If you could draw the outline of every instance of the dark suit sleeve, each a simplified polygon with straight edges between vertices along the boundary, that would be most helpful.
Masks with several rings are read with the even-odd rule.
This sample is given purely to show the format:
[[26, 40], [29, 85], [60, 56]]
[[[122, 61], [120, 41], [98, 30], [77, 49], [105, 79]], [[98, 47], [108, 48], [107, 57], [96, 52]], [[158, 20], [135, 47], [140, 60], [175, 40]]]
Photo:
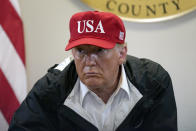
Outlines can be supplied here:
[[11, 131], [41, 131], [45, 130], [49, 131], [52, 130], [56, 130], [52, 123], [46, 116], [47, 116], [45, 111], [43, 111], [42, 104], [41, 105], [39, 95], [43, 92], [41, 91], [42, 85], [42, 83], [45, 83], [46, 79], [47, 78], [42, 78], [41, 80], [37, 82], [31, 91], [18, 109], [15, 113], [13, 117], [8, 130]]
[[[172, 83], [170, 78], [168, 74], [163, 78], [164, 83], [167, 83], [167, 86], [164, 92], [158, 96], [157, 96], [159, 100], [158, 101], [157, 105], [151, 109], [149, 113], [146, 118], [144, 125], [145, 125], [144, 129], [151, 131], [177, 131], [177, 111], [175, 99], [173, 89]], [[162, 86], [164, 86], [163, 84]]]

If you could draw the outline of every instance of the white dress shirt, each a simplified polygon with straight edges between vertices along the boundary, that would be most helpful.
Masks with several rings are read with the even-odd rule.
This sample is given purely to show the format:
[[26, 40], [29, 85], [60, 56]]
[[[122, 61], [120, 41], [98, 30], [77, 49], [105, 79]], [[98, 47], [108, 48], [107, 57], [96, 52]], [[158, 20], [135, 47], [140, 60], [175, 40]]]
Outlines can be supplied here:
[[122, 69], [120, 81], [118, 87], [109, 99], [106, 104], [93, 92], [86, 87], [80, 80], [79, 77], [72, 91], [65, 101], [64, 104], [73, 110], [85, 119], [91, 123], [99, 129], [99, 131], [114, 131], [123, 121], [134, 106], [142, 97], [142, 95], [127, 78], [125, 72], [124, 67], [122, 64]]

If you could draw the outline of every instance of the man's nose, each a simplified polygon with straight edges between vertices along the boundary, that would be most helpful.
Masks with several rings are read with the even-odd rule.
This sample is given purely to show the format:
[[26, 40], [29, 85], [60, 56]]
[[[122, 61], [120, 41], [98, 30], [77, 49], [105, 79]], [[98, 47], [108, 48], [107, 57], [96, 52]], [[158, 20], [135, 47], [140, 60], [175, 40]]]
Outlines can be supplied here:
[[92, 53], [88, 53], [90, 54], [86, 55], [85, 59], [86, 65], [91, 66], [97, 65], [96, 64], [97, 55]]

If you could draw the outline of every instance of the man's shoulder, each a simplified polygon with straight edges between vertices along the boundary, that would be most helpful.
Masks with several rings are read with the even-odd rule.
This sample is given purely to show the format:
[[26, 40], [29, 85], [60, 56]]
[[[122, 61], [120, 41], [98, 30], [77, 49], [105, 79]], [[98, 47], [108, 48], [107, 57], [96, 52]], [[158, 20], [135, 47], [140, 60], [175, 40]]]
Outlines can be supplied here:
[[69, 77], [75, 76], [76, 72], [75, 69], [75, 65], [73, 61], [69, 57], [69, 61], [67, 58], [63, 60], [60, 64], [56, 64], [48, 69], [46, 74], [38, 80], [36, 84], [34, 85], [38, 84], [42, 86], [46, 86], [45, 87], [55, 83], [56, 84], [62, 84], [65, 79], [67, 79], [64, 77], [67, 77], [71, 76]]
[[49, 68], [47, 73], [41, 78], [37, 81], [30, 93], [30, 95], [35, 95], [40, 98], [39, 99], [40, 101], [47, 102], [45, 105], [47, 106], [47, 103], [54, 103], [56, 104], [63, 101], [71, 91], [77, 79], [77, 75], [75, 69], [74, 63], [72, 60], [62, 71], [55, 68], [59, 65], [54, 65], [53, 67]]
[[155, 62], [149, 59], [143, 58], [139, 58], [132, 56], [127, 56], [127, 60], [125, 64], [124, 65], [126, 73], [130, 81], [134, 84], [139, 87], [149, 85], [160, 85], [164, 88], [166, 88], [171, 81], [171, 79], [168, 72], [158, 63]]
[[132, 72], [136, 72], [135, 71], [139, 72], [137, 71], [142, 72], [140, 71], [145, 72], [143, 71], [150, 73], [152, 75], [156, 75], [156, 77], [159, 73], [160, 75], [163, 74], [168, 74], [168, 72], [158, 63], [149, 59], [145, 58], [140, 58], [128, 55], [127, 56], [127, 60], [125, 64], [125, 66], [134, 71]]

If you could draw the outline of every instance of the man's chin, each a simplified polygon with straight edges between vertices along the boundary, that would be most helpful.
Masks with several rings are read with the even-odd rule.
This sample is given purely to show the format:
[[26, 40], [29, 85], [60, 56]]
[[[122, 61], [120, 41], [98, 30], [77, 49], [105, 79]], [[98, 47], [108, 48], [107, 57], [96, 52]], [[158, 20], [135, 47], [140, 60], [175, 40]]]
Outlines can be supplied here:
[[96, 88], [101, 87], [101, 83], [99, 82], [98, 81], [96, 78], [88, 78], [90, 79], [86, 79], [84, 83], [87, 87], [94, 88]]

